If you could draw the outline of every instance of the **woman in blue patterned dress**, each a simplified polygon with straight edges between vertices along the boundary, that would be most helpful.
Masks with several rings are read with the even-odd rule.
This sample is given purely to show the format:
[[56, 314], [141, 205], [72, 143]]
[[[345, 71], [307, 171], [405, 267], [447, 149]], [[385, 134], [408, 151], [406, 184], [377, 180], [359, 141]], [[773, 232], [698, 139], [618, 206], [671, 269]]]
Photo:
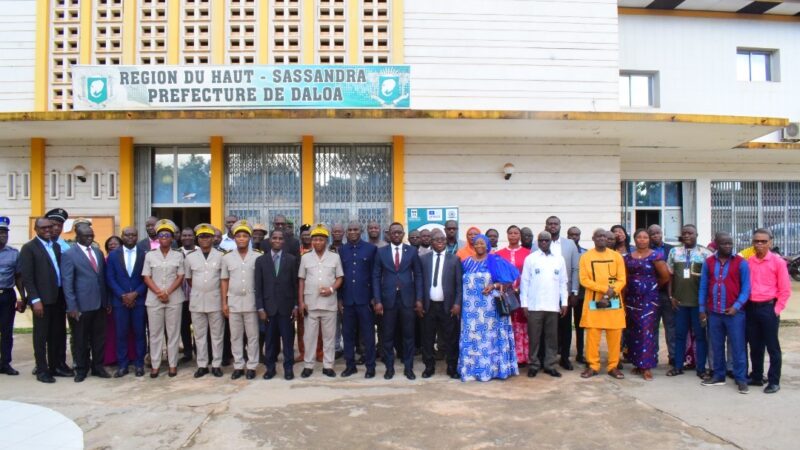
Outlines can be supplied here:
[[489, 239], [484, 235], [477, 235], [472, 243], [476, 254], [464, 259], [462, 320], [459, 353], [458, 373], [463, 381], [471, 380], [488, 381], [494, 378], [505, 379], [513, 375], [518, 375], [517, 359], [515, 354], [513, 330], [509, 316], [500, 316], [496, 310], [494, 297], [500, 295], [499, 289], [504, 284], [512, 283], [519, 275], [518, 270], [499, 256], [488, 253]]
[[657, 366], [658, 361], [656, 337], [656, 331], [658, 324], [659, 293], [657, 289], [668, 281], [669, 275], [664, 259], [656, 252], [651, 249], [649, 236], [646, 230], [640, 229], [634, 233], [635, 249], [624, 256], [627, 272], [627, 283], [625, 289], [624, 302], [626, 311], [628, 356], [634, 366], [633, 373], [642, 375], [645, 380], [649, 381], [653, 378], [651, 370]]

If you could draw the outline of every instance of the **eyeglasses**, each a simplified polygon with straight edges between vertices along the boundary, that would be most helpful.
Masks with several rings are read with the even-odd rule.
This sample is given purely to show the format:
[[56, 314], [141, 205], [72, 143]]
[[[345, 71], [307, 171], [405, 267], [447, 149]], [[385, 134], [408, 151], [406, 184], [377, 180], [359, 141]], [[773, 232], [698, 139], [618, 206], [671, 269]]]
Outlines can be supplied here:
[[157, 238], [172, 238], [173, 236], [171, 233], [167, 232], [157, 233]]
[[753, 239], [752, 242], [754, 244], [768, 244], [769, 240], [759, 240]]

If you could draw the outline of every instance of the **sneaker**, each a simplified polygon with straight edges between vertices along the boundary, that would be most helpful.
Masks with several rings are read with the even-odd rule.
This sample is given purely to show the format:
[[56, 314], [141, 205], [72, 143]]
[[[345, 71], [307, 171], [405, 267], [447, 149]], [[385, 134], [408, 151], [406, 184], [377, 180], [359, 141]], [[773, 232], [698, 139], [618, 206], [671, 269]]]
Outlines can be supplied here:
[[749, 388], [747, 384], [745, 383], [738, 383], [738, 392], [741, 394], [748, 394], [749, 392]]
[[725, 379], [715, 378], [709, 378], [709, 379], [702, 380], [701, 385], [706, 386], [718, 386], [725, 385]]

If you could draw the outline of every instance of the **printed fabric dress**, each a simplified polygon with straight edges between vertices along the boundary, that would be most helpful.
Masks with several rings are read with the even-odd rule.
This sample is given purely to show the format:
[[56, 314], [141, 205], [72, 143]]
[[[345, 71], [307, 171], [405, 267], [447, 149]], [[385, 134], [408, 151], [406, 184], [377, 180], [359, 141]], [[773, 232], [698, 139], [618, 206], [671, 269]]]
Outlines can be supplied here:
[[[522, 308], [519, 308], [511, 313], [511, 319], [515, 343], [515, 349], [517, 360], [519, 364], [528, 364], [529, 348], [528, 323], [526, 314]], [[521, 274], [525, 258], [530, 255], [531, 251], [521, 246], [513, 249], [509, 247], [497, 251], [496, 254], [515, 266]], [[519, 292], [520, 279], [519, 278], [514, 282], [513, 287]]]
[[492, 295], [483, 295], [482, 291], [492, 280], [486, 261], [476, 261], [470, 256], [464, 261], [462, 319], [459, 352], [458, 373], [463, 381], [473, 380], [488, 381], [494, 378], [505, 379], [513, 375], [518, 375], [517, 359], [515, 355], [514, 338], [510, 318], [501, 316], [497, 313]]
[[641, 369], [651, 369], [656, 367], [658, 362], [656, 335], [658, 320], [659, 297], [655, 262], [664, 260], [657, 252], [652, 252], [649, 256], [639, 259], [633, 258], [630, 253], [624, 256], [627, 274], [627, 282], [625, 290], [625, 304], [627, 324], [627, 339], [628, 357], [634, 366]]

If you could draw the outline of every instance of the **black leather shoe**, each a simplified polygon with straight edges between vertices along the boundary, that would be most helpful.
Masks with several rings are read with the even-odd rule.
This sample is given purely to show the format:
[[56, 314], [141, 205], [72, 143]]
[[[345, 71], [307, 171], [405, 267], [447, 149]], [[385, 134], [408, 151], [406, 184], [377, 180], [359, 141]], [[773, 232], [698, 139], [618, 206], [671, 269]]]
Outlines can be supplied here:
[[14, 376], [19, 375], [19, 372], [9, 365], [8, 365], [0, 369], [0, 373], [3, 373], [7, 375]]
[[348, 367], [341, 373], [341, 377], [348, 377], [357, 373], [358, 372], [356, 368], [354, 367]]
[[142, 377], [144, 374], [144, 368], [136, 368], [135, 371], [135, 376], [138, 377]]
[[115, 378], [119, 378], [123, 377], [129, 373], [128, 369], [119, 369], [114, 373], [113, 377]]
[[75, 370], [71, 367], [65, 364], [58, 367], [62, 371], [67, 373], [68, 375], [66, 376], [73, 377], [75, 374]]
[[422, 374], [422, 378], [424, 378], [426, 379], [431, 377], [435, 372], [435, 368], [431, 367], [426, 367]]
[[311, 376], [313, 372], [313, 369], [308, 368], [304, 368], [302, 372], [301, 373], [301, 377], [303, 378], [307, 378]]
[[554, 377], [558, 378], [562, 376], [557, 370], [553, 369], [548, 369], [543, 371], [545, 373], [553, 377]]
[[211, 373], [214, 377], [222, 377], [223, 375], [222, 369], [218, 367], [217, 368], [213, 368], [212, 366]]
[[389, 380], [391, 380], [393, 377], [395, 373], [395, 372], [394, 368], [387, 368], [385, 373], [384, 375], [384, 379]]
[[750, 378], [747, 383], [750, 386], [755, 386], [759, 387], [763, 386], [764, 383], [761, 380], [757, 379]]
[[538, 369], [530, 368], [528, 370], [527, 376], [531, 378], [536, 377], [537, 373], [538, 373]]
[[776, 384], [768, 384], [768, 386], [764, 389], [764, 393], [768, 394], [772, 394], [776, 393], [780, 390], [780, 386]]
[[269, 380], [273, 379], [276, 375], [276, 370], [274, 369], [268, 369], [263, 376], [263, 379], [268, 380]]
[[68, 371], [63, 368], [58, 368], [52, 371], [52, 375], [56, 377], [74, 377], [75, 375], [74, 371], [70, 370]]
[[78, 372], [74, 377], [74, 381], [77, 383], [83, 382], [86, 378], [86, 374], [81, 372]]
[[111, 378], [111, 375], [103, 368], [99, 368], [101, 369], [96, 369], [91, 371], [91, 375], [94, 376], [101, 378]]
[[43, 371], [38, 373], [37, 372], [36, 379], [39, 381], [45, 383], [54, 383], [57, 381], [48, 373]]
[[254, 370], [251, 369], [246, 371], [246, 376], [245, 374], [246, 379], [251, 380], [255, 378], [256, 374], [255, 370]]
[[173, 370], [170, 369], [168, 372], [168, 377], [172, 378], [173, 377], [177, 376], [177, 369]]
[[323, 368], [322, 372], [325, 376], [333, 378], [334, 377], [336, 377], [336, 374], [333, 369], [327, 369]]
[[408, 380], [415, 380], [416, 378], [415, 374], [414, 374], [413, 370], [409, 369], [405, 369], [404, 372], [404, 374]]
[[156, 369], [152, 369], [150, 373], [150, 378], [157, 378], [159, 375], [159, 371]]
[[365, 377], [366, 379], [370, 379], [375, 377], [375, 370], [373, 367], [372, 369], [368, 368], [369, 369], [366, 369]]
[[559, 363], [560, 366], [566, 370], [571, 371], [575, 369], [569, 360], [570, 359], [562, 358]]
[[208, 374], [210, 370], [204, 367], [202, 367], [197, 369], [193, 376], [195, 378], [199, 378], [204, 376]]
[[231, 376], [231, 379], [234, 380], [241, 378], [244, 374], [244, 370], [239, 369], [235, 369], [237, 370], [234, 370]]
[[285, 380], [289, 381], [294, 379], [294, 373], [291, 371], [287, 371], [289, 372], [285, 372], [284, 377]]

